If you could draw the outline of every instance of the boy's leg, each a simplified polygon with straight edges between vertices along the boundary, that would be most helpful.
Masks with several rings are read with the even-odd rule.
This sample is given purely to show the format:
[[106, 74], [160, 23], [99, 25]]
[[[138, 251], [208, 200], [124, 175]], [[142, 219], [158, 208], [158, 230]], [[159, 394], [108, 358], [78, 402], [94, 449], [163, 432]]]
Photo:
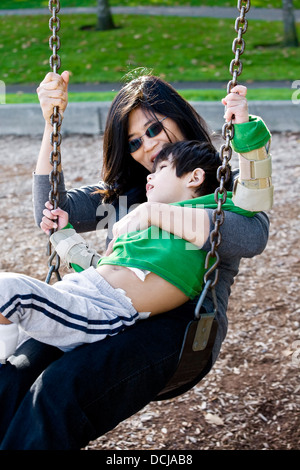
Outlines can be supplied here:
[[56, 318], [56, 309], [60, 309], [68, 297], [68, 292], [63, 293], [59, 291], [52, 286], [28, 276], [22, 274], [12, 273], [0, 273], [0, 352], [6, 353], [4, 357], [0, 357], [0, 359], [6, 359], [16, 351], [12, 350], [12, 344], [16, 338], [11, 338], [10, 332], [11, 328], [17, 328], [19, 324], [28, 334], [28, 335], [51, 345], [55, 339], [55, 334], [62, 336], [62, 328], [56, 328], [56, 322], [60, 320]]
[[64, 279], [53, 286], [24, 275], [9, 273], [0, 273], [0, 312], [10, 321], [17, 323], [32, 337], [42, 342], [67, 350], [78, 346], [84, 343], [98, 341], [109, 335], [118, 333], [126, 326], [132, 326], [138, 318], [138, 314], [130, 303], [101, 277], [93, 267], [83, 273], [66, 275]]

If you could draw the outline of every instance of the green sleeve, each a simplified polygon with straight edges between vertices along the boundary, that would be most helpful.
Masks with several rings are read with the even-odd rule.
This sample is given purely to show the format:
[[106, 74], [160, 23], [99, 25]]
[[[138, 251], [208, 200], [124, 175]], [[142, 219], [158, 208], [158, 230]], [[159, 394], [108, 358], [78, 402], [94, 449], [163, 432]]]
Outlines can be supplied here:
[[71, 229], [69, 228], [74, 229], [74, 228], [69, 222], [66, 226], [61, 229], [62, 230], [69, 229]]
[[72, 268], [75, 272], [81, 272], [85, 270], [83, 268], [76, 264], [70, 263], [70, 264]]
[[262, 148], [270, 140], [271, 136], [270, 132], [264, 122], [260, 117], [256, 116], [249, 116], [249, 122], [241, 124], [234, 124], [234, 137], [232, 143], [233, 149], [238, 153], [246, 153], [256, 149]]

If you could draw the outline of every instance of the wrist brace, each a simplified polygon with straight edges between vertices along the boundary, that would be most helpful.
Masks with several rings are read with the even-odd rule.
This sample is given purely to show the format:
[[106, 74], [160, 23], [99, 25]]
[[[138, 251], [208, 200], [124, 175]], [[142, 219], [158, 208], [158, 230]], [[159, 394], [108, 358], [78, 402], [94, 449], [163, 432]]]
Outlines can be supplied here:
[[233, 195], [232, 199], [235, 205], [249, 211], [262, 211], [271, 210], [273, 203], [273, 194], [274, 190], [271, 177], [272, 173], [271, 155], [269, 154], [270, 140], [266, 146], [266, 147], [239, 154], [239, 166], [240, 170], [239, 177], [235, 182], [233, 190]]
[[76, 264], [82, 268], [86, 269], [92, 266], [96, 268], [99, 261], [101, 257], [95, 250], [90, 248], [86, 241], [73, 229], [66, 229], [55, 232], [51, 235], [50, 240], [56, 252], [65, 263], [70, 267], [71, 264]]

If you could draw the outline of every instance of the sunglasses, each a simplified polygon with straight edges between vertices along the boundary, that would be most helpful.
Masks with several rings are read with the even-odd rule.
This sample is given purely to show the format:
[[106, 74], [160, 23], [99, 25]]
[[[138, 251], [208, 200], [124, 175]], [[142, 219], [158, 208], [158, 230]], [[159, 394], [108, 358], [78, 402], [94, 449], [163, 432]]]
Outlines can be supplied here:
[[142, 145], [143, 141], [142, 139], [145, 135], [150, 138], [156, 137], [164, 128], [162, 121], [166, 119], [168, 117], [164, 117], [159, 121], [153, 123], [146, 131], [141, 137], [132, 140], [128, 142], [129, 148], [129, 153], [133, 153], [139, 149]]

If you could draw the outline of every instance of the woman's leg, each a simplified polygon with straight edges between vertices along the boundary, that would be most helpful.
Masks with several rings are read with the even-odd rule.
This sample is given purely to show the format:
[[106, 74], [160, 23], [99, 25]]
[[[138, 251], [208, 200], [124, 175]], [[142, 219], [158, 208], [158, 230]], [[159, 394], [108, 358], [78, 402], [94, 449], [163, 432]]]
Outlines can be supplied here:
[[48, 365], [63, 355], [62, 351], [53, 347], [44, 344], [32, 339], [28, 339], [19, 347], [14, 355], [10, 357], [4, 366], [0, 367], [0, 442], [1, 442], [21, 402], [35, 380]]
[[184, 308], [177, 309], [171, 313], [156, 316], [144, 321], [140, 321], [120, 334], [90, 345], [85, 345], [65, 354], [58, 360], [50, 365], [37, 379], [18, 407], [0, 447], [2, 449], [42, 449], [55, 450], [80, 449], [99, 436], [114, 428], [117, 424], [135, 413], [156, 397], [176, 368], [186, 325], [193, 316], [194, 305], [189, 309], [187, 304]]

